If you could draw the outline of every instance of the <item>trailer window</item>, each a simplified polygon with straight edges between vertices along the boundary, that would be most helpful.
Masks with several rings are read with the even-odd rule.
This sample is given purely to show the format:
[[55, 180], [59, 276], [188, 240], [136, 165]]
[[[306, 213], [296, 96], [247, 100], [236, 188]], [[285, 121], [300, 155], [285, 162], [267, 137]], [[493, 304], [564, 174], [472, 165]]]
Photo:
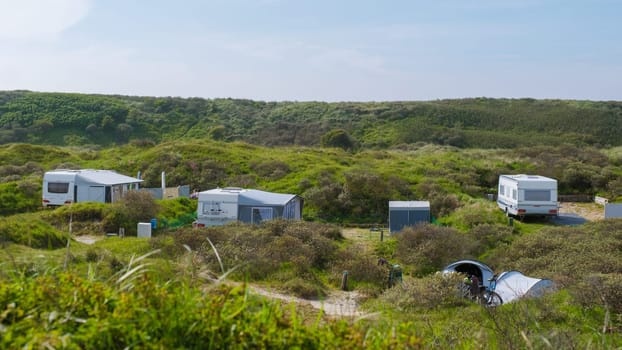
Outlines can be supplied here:
[[211, 201], [207, 201], [203, 203], [203, 207], [202, 213], [206, 215], [222, 215], [223, 211], [220, 206], [221, 202]]
[[68, 193], [69, 187], [69, 183], [49, 182], [48, 185], [47, 192], [50, 193]]
[[550, 201], [551, 199], [551, 191], [549, 190], [525, 190], [525, 200], [528, 201]]
[[505, 189], [504, 185], [500, 185], [499, 188], [499, 194], [503, 196], [505, 196]]
[[517, 191], [516, 189], [512, 189], [512, 198], [515, 200], [517, 200]]

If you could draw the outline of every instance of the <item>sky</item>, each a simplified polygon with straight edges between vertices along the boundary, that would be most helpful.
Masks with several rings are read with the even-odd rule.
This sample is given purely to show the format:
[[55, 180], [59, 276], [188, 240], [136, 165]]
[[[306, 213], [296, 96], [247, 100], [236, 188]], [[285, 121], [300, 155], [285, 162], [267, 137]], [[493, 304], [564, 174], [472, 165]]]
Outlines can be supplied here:
[[622, 100], [622, 1], [616, 0], [330, 0], [0, 0], [0, 90], [20, 90], [130, 95], [217, 98], [240, 98], [268, 101], [399, 101], [478, 97], [598, 100]]

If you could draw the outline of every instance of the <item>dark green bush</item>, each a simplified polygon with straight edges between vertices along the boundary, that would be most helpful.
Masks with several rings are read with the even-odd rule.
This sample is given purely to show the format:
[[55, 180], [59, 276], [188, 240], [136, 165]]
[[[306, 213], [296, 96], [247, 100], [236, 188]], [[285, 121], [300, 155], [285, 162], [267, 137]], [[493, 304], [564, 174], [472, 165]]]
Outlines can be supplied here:
[[25, 180], [21, 181], [13, 181], [2, 183], [0, 183], [0, 215], [8, 215], [26, 212], [32, 212], [41, 206], [41, 191], [40, 193], [41, 184], [32, 182], [34, 180]]

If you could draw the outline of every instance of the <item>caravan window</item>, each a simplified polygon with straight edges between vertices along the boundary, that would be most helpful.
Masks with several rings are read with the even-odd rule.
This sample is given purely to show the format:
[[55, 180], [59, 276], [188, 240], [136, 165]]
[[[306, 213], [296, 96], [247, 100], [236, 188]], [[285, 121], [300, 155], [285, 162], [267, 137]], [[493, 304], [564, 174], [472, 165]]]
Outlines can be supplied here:
[[516, 189], [512, 189], [512, 198], [515, 200], [517, 200], [517, 191]]
[[549, 190], [525, 190], [525, 200], [528, 201], [551, 201], [551, 191]]
[[224, 212], [223, 211], [220, 206], [221, 202], [211, 201], [207, 201], [203, 203], [202, 209], [202, 213], [206, 215], [220, 215]]
[[69, 183], [49, 182], [47, 192], [50, 193], [68, 193], [69, 187]]
[[504, 185], [500, 185], [499, 188], [499, 195], [505, 196], [505, 189]]

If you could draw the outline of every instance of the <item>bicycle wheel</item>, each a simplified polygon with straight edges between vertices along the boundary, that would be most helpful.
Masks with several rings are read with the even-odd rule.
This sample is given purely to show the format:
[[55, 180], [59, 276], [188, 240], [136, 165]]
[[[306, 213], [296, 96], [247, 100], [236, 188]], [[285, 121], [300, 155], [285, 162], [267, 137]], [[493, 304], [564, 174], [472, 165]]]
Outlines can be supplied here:
[[486, 297], [486, 305], [489, 306], [498, 306], [504, 303], [502, 299], [498, 294], [494, 292], [490, 292]]

